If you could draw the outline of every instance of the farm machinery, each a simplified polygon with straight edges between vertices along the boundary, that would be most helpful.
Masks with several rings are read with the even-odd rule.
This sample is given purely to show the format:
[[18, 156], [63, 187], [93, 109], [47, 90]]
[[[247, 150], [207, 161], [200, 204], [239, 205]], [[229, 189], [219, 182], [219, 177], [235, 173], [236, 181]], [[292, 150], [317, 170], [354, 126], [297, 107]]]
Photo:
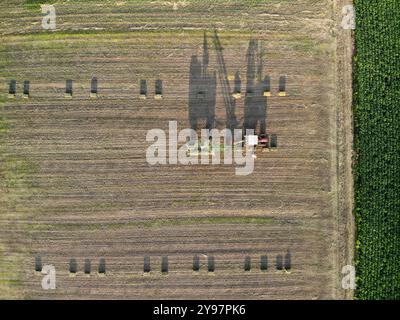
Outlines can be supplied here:
[[[206, 139], [197, 139], [197, 141], [187, 143], [187, 153], [193, 155], [212, 155], [216, 152], [221, 152], [228, 146], [233, 147], [236, 145], [249, 146], [254, 147], [254, 158], [257, 151], [263, 151], [261, 152], [276, 150], [278, 141], [277, 140], [277, 134], [268, 134], [261, 131], [257, 134], [246, 135], [246, 129], [244, 124], [243, 126], [243, 130], [242, 141], [230, 141], [224, 145], [224, 144], [212, 143], [212, 137], [210, 136]], [[235, 129], [239, 129], [235, 112], [236, 102], [241, 96], [240, 91], [235, 85], [235, 89], [232, 94], [230, 83], [229, 80], [233, 77], [228, 77], [226, 66], [223, 54], [223, 49], [216, 30], [214, 30], [213, 42], [216, 53], [218, 72], [218, 77], [226, 113], [226, 127], [233, 135]], [[253, 95], [246, 92], [246, 97], [249, 99], [258, 99]], [[207, 54], [203, 67], [205, 69], [208, 64], [208, 51]], [[206, 47], [206, 35], [204, 35], [205, 41], [204, 51], [208, 50]], [[210, 128], [206, 127], [209, 133]], [[264, 91], [263, 97], [266, 96]]]
[[254, 147], [254, 152], [253, 157], [256, 158], [256, 154], [258, 151], [265, 152], [277, 150], [277, 134], [262, 134], [258, 135], [245, 135], [243, 140], [226, 145], [223, 143], [219, 143], [213, 144], [212, 138], [206, 139], [201, 142], [201, 139], [198, 139], [191, 143], [187, 143], [187, 156], [209, 155], [213, 156], [216, 153], [223, 153], [226, 148], [230, 148], [241, 145], [241, 147], [249, 146]]

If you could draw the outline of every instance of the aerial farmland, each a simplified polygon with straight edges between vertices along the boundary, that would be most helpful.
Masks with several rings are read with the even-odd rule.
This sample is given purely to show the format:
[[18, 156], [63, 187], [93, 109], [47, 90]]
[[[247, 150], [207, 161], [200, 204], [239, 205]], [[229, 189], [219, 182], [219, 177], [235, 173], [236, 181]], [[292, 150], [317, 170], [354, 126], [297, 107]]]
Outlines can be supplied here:
[[[0, 95], [0, 191], [0, 285], [2, 298], [48, 299], [351, 299], [354, 291], [342, 287], [342, 267], [354, 264], [354, 242], [352, 155], [352, 31], [341, 27], [343, 6], [353, 3], [345, 0], [191, 1], [13, 1], [0, 1]], [[171, 135], [171, 123], [176, 123], [177, 129], [234, 128], [254, 129], [266, 144], [253, 153], [254, 168], [250, 174], [237, 175], [238, 164], [184, 164], [167, 159], [166, 163], [150, 164], [145, 156], [152, 143], [146, 138], [150, 130], [159, 129]], [[43, 289], [41, 268], [50, 264], [56, 271], [56, 288]], [[41, 4], [54, 5], [56, 28], [44, 28]], [[166, 146], [166, 154], [173, 152]]]

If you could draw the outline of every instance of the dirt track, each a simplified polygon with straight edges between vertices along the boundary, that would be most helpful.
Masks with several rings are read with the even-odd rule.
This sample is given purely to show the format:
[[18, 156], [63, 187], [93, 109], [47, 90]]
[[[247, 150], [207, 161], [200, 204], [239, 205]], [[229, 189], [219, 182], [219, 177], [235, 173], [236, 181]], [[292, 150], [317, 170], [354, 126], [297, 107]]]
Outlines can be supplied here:
[[[37, 12], [13, 6], [0, 25], [6, 55], [12, 63], [0, 75], [7, 80], [17, 79], [20, 93], [22, 80], [31, 80], [31, 98], [7, 101], [3, 112], [10, 124], [6, 147], [29, 164], [23, 187], [7, 187], [11, 193], [18, 189], [22, 196], [8, 201], [7, 214], [2, 215], [2, 239], [16, 239], [5, 246], [10, 254], [20, 251], [22, 295], [32, 298], [146, 298], [317, 299], [350, 298], [352, 294], [340, 289], [340, 271], [342, 266], [351, 263], [353, 251], [351, 152], [351, 34], [338, 29], [343, 1], [298, 1], [291, 5], [276, 0], [267, 5], [260, 4], [254, 7], [223, 5], [188, 5], [174, 10], [167, 3], [135, 4], [130, 2], [111, 11], [109, 7], [83, 3], [80, 12], [66, 4], [58, 4], [59, 19], [56, 26], [66, 33], [49, 35], [33, 35], [40, 27]], [[147, 131], [154, 128], [167, 128], [169, 120], [177, 120], [180, 129], [189, 127], [188, 114], [189, 68], [192, 55], [202, 56], [203, 31], [213, 24], [218, 27], [229, 75], [239, 71], [245, 84], [247, 51], [250, 39], [261, 40], [264, 50], [263, 74], [271, 76], [272, 96], [267, 99], [267, 130], [278, 134], [279, 146], [277, 151], [259, 155], [253, 175], [241, 177], [234, 174], [234, 166], [149, 166], [145, 158]], [[53, 264], [57, 271], [57, 290], [50, 292], [40, 288], [41, 276], [34, 272], [34, 258], [40, 254], [43, 263]], [[227, 120], [219, 86], [216, 104], [217, 125], [221, 129]], [[155, 79], [163, 79], [164, 98], [160, 101], [152, 99]], [[276, 270], [277, 257], [290, 255], [290, 272]], [[99, 98], [89, 99], [90, 80], [93, 75], [99, 79]], [[140, 78], [148, 80], [149, 98], [141, 101], [138, 95]], [[287, 75], [287, 97], [277, 97], [278, 78]], [[64, 99], [65, 79], [74, 79], [74, 95], [72, 99]], [[102, 277], [95, 273], [100, 256], [106, 259], [106, 276]], [[73, 277], [69, 276], [68, 265], [70, 258], [77, 259], [79, 273]], [[143, 258], [150, 255], [152, 272], [143, 276]], [[238, 121], [244, 122], [244, 98], [236, 105]], [[85, 258], [91, 259], [93, 273], [89, 276], [82, 274]], [[162, 255], [169, 257], [169, 274], [160, 273]], [[198, 274], [191, 269], [194, 254], [200, 255], [201, 268]], [[215, 273], [206, 273], [207, 256], [215, 257]], [[244, 259], [248, 254], [253, 259], [251, 272], [243, 271]], [[210, 41], [210, 70], [216, 70], [216, 56]], [[260, 271], [260, 255], [268, 255], [268, 271]], [[19, 16], [21, 23], [18, 29], [12, 26], [12, 16]], [[3, 82], [1, 93], [7, 94], [8, 86]], [[210, 15], [199, 15], [206, 10]]]

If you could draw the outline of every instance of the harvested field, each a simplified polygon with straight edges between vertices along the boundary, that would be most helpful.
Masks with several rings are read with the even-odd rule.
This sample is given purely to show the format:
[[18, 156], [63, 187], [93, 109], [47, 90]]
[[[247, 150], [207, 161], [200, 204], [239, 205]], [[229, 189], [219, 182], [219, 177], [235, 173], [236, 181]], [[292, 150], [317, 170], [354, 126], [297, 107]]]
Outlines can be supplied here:
[[[158, 298], [263, 299], [328, 299], [349, 298], [352, 294], [341, 289], [341, 267], [352, 262], [352, 189], [349, 178], [351, 151], [351, 76], [351, 30], [339, 30], [341, 7], [349, 1], [312, 0], [290, 1], [188, 1], [173, 3], [161, 1], [130, 1], [99, 4], [92, 1], [60, 1], [56, 3], [57, 31], [42, 30], [40, 9], [33, 0], [1, 2], [0, 24], [1, 92], [1, 194], [0, 247], [2, 286], [9, 288], [8, 296], [27, 298], [123, 298], [146, 299]], [[209, 72], [218, 71], [217, 57], [213, 40], [213, 27], [217, 28], [228, 75], [233, 77], [239, 71], [242, 83], [242, 98], [237, 100], [235, 113], [240, 126], [250, 114], [250, 120], [265, 121], [267, 132], [277, 134], [278, 150], [258, 154], [253, 173], [247, 176], [235, 176], [235, 165], [149, 165], [146, 161], [147, 131], [157, 128], [167, 130], [169, 121], [177, 121], [179, 129], [190, 128], [189, 93], [190, 66], [193, 54], [202, 62], [204, 31], [208, 37]], [[264, 110], [246, 109], [245, 91], [249, 68], [247, 54], [252, 41], [258, 41], [262, 57], [262, 75], [271, 78], [271, 96], [265, 98]], [[42, 264], [53, 264], [57, 271], [57, 289], [45, 291], [41, 286], [42, 275], [35, 271], [37, 255]], [[215, 98], [216, 128], [225, 128], [228, 122], [221, 87], [218, 81]], [[16, 98], [8, 99], [9, 81], [16, 79]], [[22, 97], [24, 80], [29, 80], [29, 100]], [[72, 80], [72, 97], [66, 98], [66, 80]], [[146, 99], [141, 98], [141, 80], [146, 80]], [[286, 96], [278, 95], [283, 76]], [[157, 80], [157, 86], [163, 98], [155, 99]], [[95, 78], [96, 96], [90, 96]]]

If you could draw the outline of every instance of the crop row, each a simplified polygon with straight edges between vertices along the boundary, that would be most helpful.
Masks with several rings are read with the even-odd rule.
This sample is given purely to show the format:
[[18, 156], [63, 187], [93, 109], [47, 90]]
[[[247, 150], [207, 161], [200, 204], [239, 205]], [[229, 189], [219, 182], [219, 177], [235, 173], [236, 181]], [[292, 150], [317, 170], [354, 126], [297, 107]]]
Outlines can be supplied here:
[[400, 2], [396, 0], [357, 0], [355, 4], [356, 12], [356, 45], [354, 95], [355, 143], [356, 150], [355, 169], [355, 182], [357, 230], [357, 287], [356, 298], [361, 299], [400, 299], [400, 293], [400, 144], [400, 109], [398, 104], [400, 92]]

